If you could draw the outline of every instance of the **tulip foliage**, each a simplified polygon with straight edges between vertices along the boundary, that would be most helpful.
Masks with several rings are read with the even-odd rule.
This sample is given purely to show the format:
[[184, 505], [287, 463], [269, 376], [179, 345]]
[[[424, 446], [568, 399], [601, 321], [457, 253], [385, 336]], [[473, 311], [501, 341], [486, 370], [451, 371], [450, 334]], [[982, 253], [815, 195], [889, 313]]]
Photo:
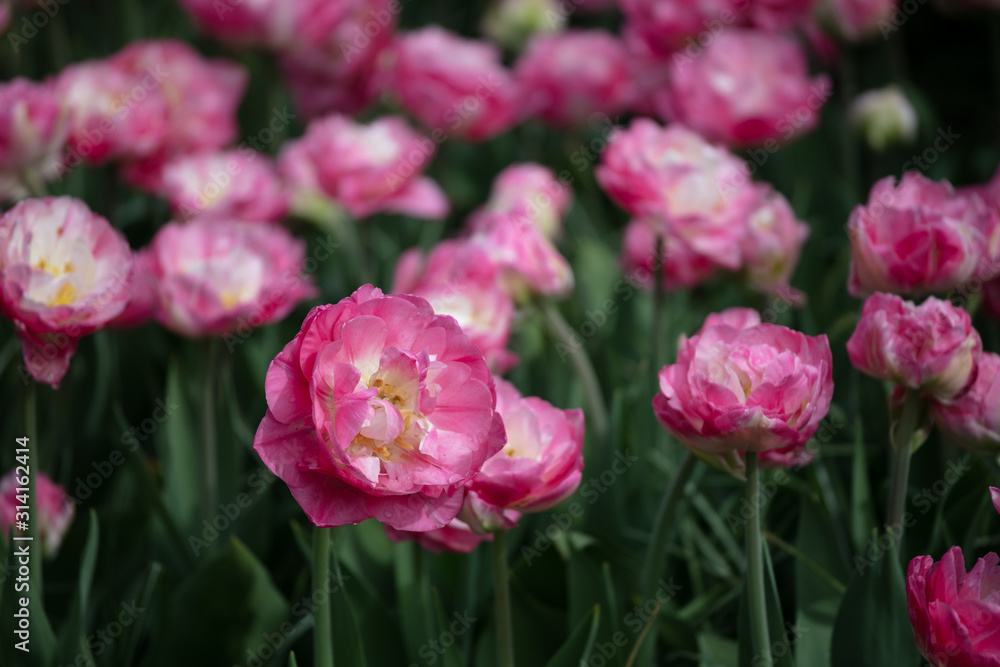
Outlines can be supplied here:
[[1000, 667], [1000, 145], [995, 121], [1000, 100], [1000, 5], [986, 0], [438, 0], [0, 0], [0, 579], [0, 667], [231, 665], [567, 667]]

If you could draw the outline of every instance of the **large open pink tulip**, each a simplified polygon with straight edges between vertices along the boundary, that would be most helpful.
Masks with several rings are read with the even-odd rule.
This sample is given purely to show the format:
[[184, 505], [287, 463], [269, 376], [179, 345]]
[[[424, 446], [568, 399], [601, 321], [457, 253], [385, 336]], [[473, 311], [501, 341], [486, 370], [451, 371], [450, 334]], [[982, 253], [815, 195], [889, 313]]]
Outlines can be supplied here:
[[785, 449], [805, 444], [818, 428], [829, 407], [833, 392], [831, 351], [826, 336], [811, 337], [781, 326], [761, 323], [756, 312], [745, 309], [731, 309], [708, 317], [698, 334], [680, 339], [677, 363], [666, 366], [660, 371], [660, 391], [653, 400], [654, 411], [661, 424], [685, 445], [710, 461], [716, 456], [748, 451], [759, 452]]
[[129, 297], [132, 272], [132, 253], [125, 238], [103, 218], [95, 214], [81, 201], [67, 197], [23, 200], [0, 218], [0, 311], [13, 321], [22, 345], [26, 370], [38, 381], [57, 386], [65, 374], [80, 337], [102, 327], [123, 310]]
[[311, 521], [318, 526], [337, 526], [374, 518], [398, 530], [425, 531], [441, 528], [455, 518], [463, 502], [464, 486], [506, 442], [502, 420], [496, 412], [495, 384], [480, 350], [463, 334], [453, 318], [435, 314], [426, 300], [412, 295], [388, 296], [368, 284], [336, 304], [317, 307], [308, 314], [300, 332], [270, 364], [265, 385], [268, 410], [256, 434], [254, 447], [267, 466], [285, 482]]

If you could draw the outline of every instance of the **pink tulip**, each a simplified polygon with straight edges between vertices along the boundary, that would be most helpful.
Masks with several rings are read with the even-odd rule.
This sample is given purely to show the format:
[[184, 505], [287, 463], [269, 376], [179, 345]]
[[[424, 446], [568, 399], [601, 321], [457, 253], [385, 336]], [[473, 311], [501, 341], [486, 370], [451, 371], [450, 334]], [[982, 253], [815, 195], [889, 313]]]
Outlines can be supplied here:
[[867, 205], [855, 207], [847, 226], [853, 248], [848, 289], [852, 296], [863, 296], [878, 291], [917, 296], [929, 293], [943, 293], [968, 281], [989, 261], [994, 261], [1000, 235], [998, 216], [977, 196], [957, 195], [947, 182], [936, 183], [915, 172], [907, 172], [896, 186], [891, 176], [877, 182], [872, 189]]
[[977, 378], [964, 396], [947, 403], [933, 401], [931, 405], [931, 412], [935, 423], [947, 441], [975, 452], [994, 455], [1000, 454], [1000, 356], [991, 352], [983, 352], [979, 361]]
[[279, 179], [270, 158], [249, 148], [235, 150], [187, 154], [170, 160], [163, 165], [158, 182], [153, 191], [167, 199], [174, 213], [184, 219], [199, 216], [221, 218], [233, 218], [252, 221], [278, 221], [288, 213], [290, 198]]
[[342, 525], [375, 518], [397, 530], [424, 531], [441, 528], [455, 518], [463, 502], [463, 487], [506, 442], [502, 421], [495, 411], [496, 397], [493, 380], [480, 350], [468, 340], [451, 317], [435, 315], [427, 301], [411, 295], [387, 296], [368, 284], [337, 304], [313, 308], [299, 333], [270, 364], [265, 387], [269, 409], [256, 434], [254, 447], [270, 470], [285, 481], [311, 521], [318, 526]]
[[937, 564], [931, 556], [919, 556], [909, 563], [906, 586], [910, 621], [919, 651], [931, 664], [950, 667], [989, 667], [1000, 664], [1000, 637], [997, 633], [1000, 622], [1000, 558], [993, 552], [978, 560], [972, 570], [967, 573], [962, 550], [958, 546], [950, 548]]
[[754, 0], [750, 2], [749, 13], [750, 22], [756, 27], [766, 30], [777, 31], [789, 29], [806, 22], [818, 0]]
[[622, 42], [612, 34], [598, 30], [572, 30], [567, 32], [537, 36], [531, 40], [514, 67], [514, 75], [522, 90], [524, 102], [530, 112], [553, 124], [560, 125], [583, 125], [596, 114], [613, 115], [628, 110], [637, 99], [638, 89], [631, 72], [631, 59]]
[[282, 50], [319, 43], [328, 39], [329, 35], [344, 18], [349, 3], [324, 0], [258, 0], [254, 1], [180, 0], [183, 6], [201, 28], [210, 35], [236, 45], [249, 46], [258, 46]]
[[563, 220], [572, 204], [572, 188], [557, 178], [553, 171], [536, 163], [521, 163], [508, 166], [494, 180], [489, 199], [480, 211], [475, 212], [470, 223], [473, 229], [477, 228], [476, 217], [487, 217], [494, 213], [508, 215], [521, 222], [535, 226], [550, 240], [555, 240], [561, 235]]
[[750, 0], [709, 0], [697, 2], [686, 0], [619, 0], [625, 19], [624, 34], [636, 51], [668, 56], [683, 47], [711, 40], [713, 33], [744, 22], [746, 18], [745, 12]]
[[501, 451], [486, 461], [482, 469], [467, 486], [485, 502], [504, 509], [512, 509], [525, 513], [536, 513], [550, 508], [569, 497], [579, 486], [584, 462], [582, 453], [584, 432], [584, 416], [581, 410], [561, 410], [537, 397], [522, 397], [515, 387], [503, 379], [496, 378], [497, 410], [503, 420], [507, 435], [507, 443]]
[[499, 269], [493, 263], [485, 250], [467, 240], [439, 242], [425, 259], [417, 248], [404, 252], [397, 263], [392, 292], [414, 294], [427, 300], [437, 314], [453, 316], [462, 330], [483, 353], [493, 372], [505, 372], [517, 363], [517, 357], [506, 349], [510, 334], [514, 313], [514, 304], [511, 298], [502, 288], [498, 280]]
[[294, 50], [284, 52], [279, 55], [279, 64], [298, 110], [309, 119], [333, 113], [357, 114], [372, 102], [380, 91], [378, 61], [393, 37], [400, 9], [397, 0], [350, 0], [346, 13], [321, 44], [311, 46], [298, 44]]
[[18, 78], [0, 85], [0, 180], [12, 182], [10, 187], [0, 187], [0, 198], [19, 199], [29, 195], [24, 179], [33, 176], [43, 180], [57, 175], [60, 155], [66, 140], [66, 111], [55, 91], [54, 84], [48, 82], [38, 83]]
[[170, 74], [169, 70], [154, 67], [148, 74], [134, 78], [112, 59], [85, 61], [66, 67], [58, 76], [56, 87], [68, 110], [69, 128], [69, 154], [66, 159], [66, 169], [72, 168], [80, 163], [97, 164], [110, 160], [137, 159], [149, 156], [163, 146], [166, 140], [169, 109], [166, 99], [159, 92], [163, 82]]
[[392, 91], [405, 109], [431, 130], [434, 141], [439, 142], [449, 135], [475, 142], [491, 138], [505, 132], [519, 122], [523, 114], [519, 87], [502, 63], [499, 50], [492, 44], [460, 37], [435, 25], [398, 36], [387, 54], [386, 89]]
[[229, 62], [206, 60], [185, 43], [171, 40], [133, 42], [133, 43], [108, 59], [84, 62], [68, 67], [60, 74], [57, 87], [70, 112], [70, 160], [75, 163], [83, 161], [93, 164], [116, 159], [132, 160], [162, 158], [178, 153], [222, 148], [237, 136], [236, 111], [247, 82], [247, 73], [240, 67]]
[[126, 306], [121, 313], [108, 323], [112, 327], [128, 328], [138, 326], [155, 318], [158, 310], [159, 300], [154, 270], [152, 253], [150, 248], [144, 248], [133, 253], [132, 263], [133, 267], [133, 276], [129, 287], [130, 293]]
[[626, 130], [613, 135], [596, 170], [597, 180], [610, 196], [635, 217], [663, 217], [673, 234], [681, 239], [696, 253], [729, 270], [737, 270], [741, 263], [741, 247], [751, 206], [758, 201], [758, 193], [746, 177], [746, 165], [724, 149], [705, 142], [699, 135], [677, 124], [662, 128], [651, 120], [639, 118]]
[[852, 363], [861, 372], [879, 379], [888, 380], [915, 390], [924, 390], [940, 400], [950, 400], [961, 396], [975, 380], [983, 343], [973, 327], [967, 312], [932, 296], [918, 306], [895, 295], [878, 293], [865, 300], [860, 320], [846, 347]]
[[[651, 289], [658, 275], [662, 274], [662, 287], [667, 291], [691, 288], [709, 279], [719, 267], [712, 259], [695, 251], [685, 240], [676, 235], [663, 218], [652, 216], [631, 220], [625, 229], [622, 247], [621, 263], [628, 279], [633, 284], [646, 289]], [[660, 238], [660, 256], [656, 257], [657, 238]]]
[[476, 218], [471, 242], [479, 246], [501, 271], [501, 279], [505, 289], [518, 301], [528, 298], [529, 293], [558, 297], [565, 296], [572, 292], [575, 283], [572, 269], [567, 261], [549, 239], [535, 226], [510, 215], [482, 212]]
[[681, 335], [677, 362], [660, 370], [660, 391], [653, 400], [654, 411], [662, 426], [698, 455], [710, 460], [718, 455], [735, 456], [744, 451], [763, 452], [804, 445], [815, 432], [829, 408], [833, 390], [831, 350], [826, 336], [811, 337], [778, 325], [759, 323], [759, 316], [746, 309], [731, 309], [707, 319], [701, 330], [690, 338]]
[[994, 506], [997, 511], [1000, 512], [1000, 488], [990, 487], [991, 497]]
[[[36, 534], [41, 542], [41, 549], [45, 556], [54, 558], [74, 516], [75, 507], [68, 499], [64, 488], [55, 483], [45, 473], [37, 472], [35, 480], [35, 485], [31, 492], [35, 494], [36, 514], [27, 518], [35, 524]], [[6, 541], [16, 523], [17, 514], [27, 510], [18, 508], [26, 504], [22, 500], [28, 492], [28, 475], [23, 473], [24, 469], [14, 468], [0, 479], [0, 531]], [[24, 531], [17, 529], [14, 534], [23, 535]]]
[[191, 337], [220, 336], [243, 329], [247, 330], [282, 319], [301, 301], [316, 296], [316, 290], [302, 272], [305, 256], [305, 245], [280, 226], [208, 218], [197, 219], [185, 224], [173, 222], [161, 228], [152, 241], [150, 266], [159, 302], [156, 316], [163, 325], [180, 334]]
[[286, 183], [301, 197], [317, 196], [332, 199], [356, 218], [363, 218], [381, 212], [395, 212], [420, 218], [439, 219], [446, 216], [449, 208], [446, 196], [435, 182], [419, 174], [429, 163], [436, 149], [435, 143], [413, 130], [401, 118], [393, 116], [379, 118], [367, 125], [361, 125], [344, 116], [336, 115], [310, 122], [303, 138], [285, 143], [278, 159], [279, 172]]
[[798, 219], [785, 198], [767, 185], [758, 185], [759, 198], [747, 221], [747, 232], [743, 246], [743, 264], [752, 286], [768, 295], [782, 294], [797, 303], [803, 297], [788, 284], [796, 267], [802, 247], [811, 232], [809, 226]]
[[160, 147], [160, 152], [165, 155], [222, 148], [234, 140], [238, 133], [236, 113], [247, 84], [248, 74], [241, 66], [225, 60], [207, 60], [185, 43], [173, 40], [135, 41], [113, 57], [115, 64], [126, 72], [136, 84], [150, 80], [159, 82], [154, 94], [164, 97], [167, 107], [167, 121], [164, 142]]
[[37, 381], [57, 387], [66, 372], [80, 337], [102, 327], [122, 311], [129, 296], [132, 267], [131, 252], [126, 239], [103, 218], [92, 213], [83, 202], [68, 197], [23, 200], [0, 218], [0, 311], [13, 321], [22, 346], [26, 369]]
[[703, 54], [696, 58], [680, 55], [672, 59], [670, 67], [671, 85], [668, 108], [661, 111], [668, 117], [692, 128], [711, 140], [725, 142], [732, 145], [764, 145], [776, 149], [779, 144], [812, 130], [818, 122], [820, 109], [832, 93], [831, 83], [825, 75], [810, 79], [805, 54], [794, 39], [780, 35], [741, 29], [727, 29], [706, 46]]
[[890, 21], [900, 0], [820, 0], [819, 15], [839, 36], [852, 41], [856, 41], [868, 38], [880, 32], [880, 25], [891, 25], [895, 30], [895, 25]]
[[436, 553], [449, 552], [468, 554], [474, 551], [483, 541], [493, 541], [493, 534], [479, 534], [472, 531], [466, 523], [457, 518], [441, 528], [423, 532], [418, 532], [397, 530], [387, 525], [383, 525], [387, 535], [393, 542], [401, 542], [414, 539], [422, 548]]

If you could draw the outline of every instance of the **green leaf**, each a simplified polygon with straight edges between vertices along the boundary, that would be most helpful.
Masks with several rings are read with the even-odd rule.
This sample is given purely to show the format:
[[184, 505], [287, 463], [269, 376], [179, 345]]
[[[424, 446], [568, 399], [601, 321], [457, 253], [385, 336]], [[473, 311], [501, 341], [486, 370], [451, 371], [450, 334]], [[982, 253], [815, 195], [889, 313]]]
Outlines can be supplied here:
[[87, 617], [89, 598], [98, 551], [99, 541], [99, 527], [96, 511], [91, 509], [89, 515], [89, 524], [88, 533], [84, 548], [73, 598], [69, 606], [69, 616], [60, 632], [58, 654], [63, 662], [72, 663], [77, 660], [77, 656], [82, 654], [88, 658], [91, 664], [95, 661], [86, 639]]
[[333, 626], [333, 641], [335, 664], [362, 667], [366, 667], [367, 663], [364, 646], [364, 635], [357, 621], [357, 617], [351, 602], [349, 593], [345, 585], [347, 578], [341, 574], [340, 563], [334, 554], [334, 571], [330, 574], [336, 578], [335, 586], [325, 586], [333, 589], [329, 594]]
[[588, 663], [600, 622], [600, 607], [595, 605], [589, 614], [582, 619], [566, 642], [553, 658], [547, 663], [545, 667], [577, 667]]
[[868, 570], [854, 575], [838, 612], [832, 636], [832, 667], [882, 667], [886, 665], [897, 665], [904, 667], [915, 666], [918, 656], [909, 619], [904, 577], [895, 548], [891, 547]]
[[[830, 663], [830, 644], [836, 615], [843, 596], [806, 565], [798, 561], [795, 565], [796, 599], [798, 603], [796, 627], [803, 631], [795, 647], [798, 664], [813, 667], [828, 667]], [[844, 582], [848, 579], [838, 554], [832, 529], [827, 518], [818, 505], [808, 500], [802, 502], [796, 541], [796, 548], [832, 575]]]
[[179, 409], [165, 422], [162, 429], [162, 437], [158, 438], [158, 452], [164, 468], [163, 493], [165, 506], [170, 509], [177, 524], [183, 529], [191, 529], [194, 525], [199, 503], [199, 461], [196, 413], [187, 399], [182, 381], [184, 374], [178, 359], [174, 358], [168, 366], [166, 388], [166, 402], [180, 405]]
[[[124, 647], [122, 664], [130, 665], [135, 664], [135, 656], [142, 637], [142, 632], [148, 618], [147, 614], [141, 614], [132, 624], [126, 628], [121, 642]], [[163, 569], [162, 565], [158, 562], [153, 562], [150, 566], [144, 582], [140, 590], [137, 604], [138, 608], [148, 609]]]
[[700, 667], [738, 667], [738, 660], [739, 648], [737, 642], [717, 636], [711, 633], [700, 633], [698, 637], [698, 645], [700, 657]]
[[254, 555], [237, 538], [232, 538], [226, 549], [207, 558], [198, 569], [179, 586], [170, 601], [169, 608], [152, 651], [158, 665], [169, 667], [180, 664], [244, 664], [252, 656], [260, 656], [263, 646], [271, 651], [266, 638], [279, 634], [288, 612], [287, 603], [271, 580], [267, 571]]

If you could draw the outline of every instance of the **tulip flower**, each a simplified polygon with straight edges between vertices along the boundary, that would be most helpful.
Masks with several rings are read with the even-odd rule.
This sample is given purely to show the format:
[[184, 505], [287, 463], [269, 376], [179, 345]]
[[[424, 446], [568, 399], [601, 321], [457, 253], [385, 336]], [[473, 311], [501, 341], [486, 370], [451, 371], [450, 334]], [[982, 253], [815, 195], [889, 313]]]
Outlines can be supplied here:
[[36, 380], [57, 387], [66, 372], [80, 337], [104, 326], [124, 309], [130, 293], [132, 254], [125, 238], [104, 219], [91, 212], [83, 202], [67, 197], [23, 200], [0, 218], [0, 312], [12, 320], [21, 343], [27, 372]]
[[628, 110], [635, 102], [639, 94], [638, 87], [632, 75], [632, 61], [623, 43], [614, 35], [601, 31], [573, 30], [550, 35], [540, 35], [531, 40], [514, 67], [514, 76], [521, 86], [524, 102], [531, 113], [555, 125], [583, 125], [589, 120], [600, 115], [609, 116]]
[[429, 163], [436, 149], [434, 142], [420, 135], [398, 117], [382, 117], [367, 125], [359, 124], [344, 116], [335, 115], [311, 122], [303, 138], [285, 143], [278, 159], [279, 174], [296, 193], [297, 207], [307, 207], [312, 199], [318, 198], [331, 200], [348, 211], [354, 218], [364, 218], [379, 212], [396, 212], [428, 219], [441, 219], [449, 212], [447, 198], [435, 182], [419, 174]]
[[670, 61], [670, 92], [666, 109], [660, 109], [661, 115], [686, 125], [713, 141], [720, 141], [733, 145], [764, 145], [773, 151], [781, 143], [812, 130], [818, 122], [820, 109], [832, 94], [832, 84], [824, 74], [810, 79], [805, 53], [791, 37], [731, 27], [721, 33], [706, 46], [704, 52], [695, 58], [680, 54]]
[[984, 667], [1000, 663], [1000, 644], [997, 640], [997, 630], [1000, 626], [1000, 558], [993, 552], [978, 560], [972, 570], [967, 572], [961, 548], [956, 546], [948, 550], [939, 562], [928, 556], [920, 556], [911, 561], [908, 568], [906, 586], [910, 621], [917, 646], [922, 656], [933, 665], [946, 665], [950, 667]]
[[503, 133], [519, 122], [522, 116], [520, 88], [510, 73], [502, 64], [499, 50], [492, 44], [460, 37], [441, 28], [433, 26], [399, 35], [386, 54], [386, 75], [385, 86], [400, 102], [402, 106], [430, 130], [435, 141], [440, 141], [446, 136], [455, 136], [473, 142], [482, 141]]
[[0, 199], [22, 199], [37, 188], [37, 184], [57, 175], [60, 168], [60, 155], [66, 140], [66, 111], [51, 82], [37, 83], [18, 78], [0, 85]]
[[436, 315], [427, 300], [411, 295], [391, 296], [367, 284], [341, 302], [312, 309], [300, 332], [269, 365], [265, 387], [268, 410], [255, 436], [254, 447], [268, 468], [287, 483], [292, 494], [316, 526], [337, 526], [374, 518], [397, 530], [424, 531], [441, 528], [454, 519], [462, 505], [465, 485], [506, 442], [502, 420], [496, 412], [495, 384], [480, 350], [464, 335], [451, 317]]
[[852, 296], [864, 296], [877, 291], [916, 296], [944, 293], [969, 281], [987, 261], [995, 260], [1000, 242], [1000, 219], [979, 196], [957, 195], [948, 182], [936, 183], [915, 172], [907, 172], [896, 185], [893, 176], [882, 179], [873, 186], [867, 205], [855, 207], [848, 223], [851, 246], [851, 264], [848, 289]]
[[978, 365], [978, 371], [975, 381], [964, 395], [959, 398], [946, 402], [935, 401], [931, 403], [931, 416], [947, 442], [975, 452], [994, 456], [1000, 453], [1000, 356], [991, 352], [983, 352]]
[[386, 533], [390, 540], [397, 543], [408, 540], [414, 540], [424, 549], [437, 553], [450, 552], [468, 554], [475, 550], [481, 543], [494, 540], [492, 533], [480, 534], [472, 531], [467, 524], [456, 518], [442, 528], [429, 531], [417, 532], [396, 530], [387, 525], [383, 524]]
[[156, 316], [164, 326], [182, 335], [191, 337], [222, 336], [243, 328], [247, 330], [282, 319], [301, 301], [315, 296], [316, 290], [302, 272], [306, 245], [278, 226], [209, 218], [183, 223], [172, 222], [161, 228], [151, 243], [149, 264], [158, 300]]
[[[37, 515], [28, 517], [28, 521], [36, 523], [35, 533], [40, 539], [42, 552], [46, 557], [54, 558], [75, 514], [75, 507], [68, 499], [65, 489], [51, 480], [46, 474], [40, 472], [36, 474], [35, 485], [32, 491], [35, 495]], [[17, 515], [24, 513], [17, 508], [24, 505], [23, 501], [28, 484], [27, 474], [23, 474], [23, 469], [14, 468], [0, 479], [0, 530], [5, 541], [17, 523]], [[17, 529], [14, 534], [25, 534], [23, 530]]]

